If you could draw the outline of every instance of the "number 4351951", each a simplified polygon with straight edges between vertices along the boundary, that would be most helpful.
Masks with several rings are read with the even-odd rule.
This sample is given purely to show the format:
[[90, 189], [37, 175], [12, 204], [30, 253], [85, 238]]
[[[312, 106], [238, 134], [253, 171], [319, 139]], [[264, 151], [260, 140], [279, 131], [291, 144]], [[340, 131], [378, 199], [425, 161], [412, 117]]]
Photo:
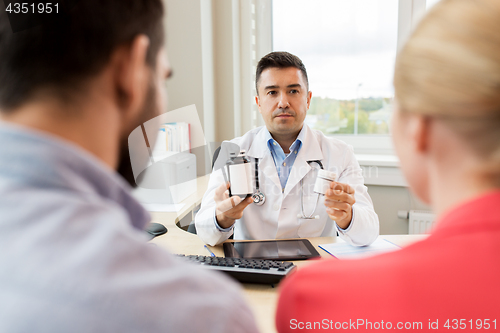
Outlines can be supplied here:
[[35, 5], [34, 3], [9, 3], [6, 9], [7, 12], [16, 14], [23, 13], [48, 13], [46, 14], [54, 13], [58, 13], [58, 3], [39, 3]]
[[496, 319], [492, 320], [488, 319], [479, 319], [475, 320], [471, 319], [467, 321], [466, 319], [448, 319], [443, 326], [448, 329], [495, 329], [496, 331], [497, 325]]

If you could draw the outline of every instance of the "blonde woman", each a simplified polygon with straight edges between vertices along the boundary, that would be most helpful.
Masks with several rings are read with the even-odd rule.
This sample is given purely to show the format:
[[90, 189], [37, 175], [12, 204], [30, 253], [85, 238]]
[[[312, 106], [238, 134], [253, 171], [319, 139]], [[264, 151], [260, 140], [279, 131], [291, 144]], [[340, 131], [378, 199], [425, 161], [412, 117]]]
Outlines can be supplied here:
[[331, 260], [318, 262], [302, 269], [283, 284], [277, 314], [277, 327], [280, 332], [295, 331], [301, 328], [374, 330], [378, 329], [445, 330], [461, 329], [466, 331], [500, 328], [500, 0], [443, 0], [423, 19], [397, 58], [394, 78], [396, 106], [392, 122], [392, 131], [395, 147], [401, 161], [401, 167], [413, 192], [432, 206], [438, 217], [437, 226], [426, 240], [398, 251], [363, 260], [345, 261]]

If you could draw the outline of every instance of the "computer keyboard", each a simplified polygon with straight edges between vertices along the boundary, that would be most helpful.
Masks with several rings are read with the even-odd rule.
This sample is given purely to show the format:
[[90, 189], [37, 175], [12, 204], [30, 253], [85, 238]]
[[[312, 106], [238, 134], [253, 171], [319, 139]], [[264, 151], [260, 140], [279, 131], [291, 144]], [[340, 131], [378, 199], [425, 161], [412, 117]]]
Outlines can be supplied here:
[[229, 275], [235, 279], [243, 283], [273, 284], [277, 284], [286, 276], [295, 270], [296, 266], [291, 262], [287, 262], [271, 260], [232, 258], [216, 257], [197, 255], [178, 255], [178, 256], [212, 270], [221, 271]]

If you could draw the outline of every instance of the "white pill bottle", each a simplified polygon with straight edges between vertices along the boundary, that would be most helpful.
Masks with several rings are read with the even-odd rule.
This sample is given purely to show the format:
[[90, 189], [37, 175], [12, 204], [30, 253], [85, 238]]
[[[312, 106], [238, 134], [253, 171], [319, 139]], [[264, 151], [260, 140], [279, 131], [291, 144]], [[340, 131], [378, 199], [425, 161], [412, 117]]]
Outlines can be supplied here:
[[253, 192], [252, 184], [251, 169], [251, 164], [249, 158], [245, 155], [245, 151], [241, 151], [236, 157], [236, 153], [230, 153], [230, 157], [227, 161], [225, 166], [228, 175], [228, 179], [230, 183], [229, 196], [238, 196], [243, 199], [251, 196]]
[[314, 188], [314, 192], [324, 195], [326, 194], [326, 192], [330, 187], [331, 182], [335, 181], [337, 176], [336, 173], [327, 170], [319, 169]]

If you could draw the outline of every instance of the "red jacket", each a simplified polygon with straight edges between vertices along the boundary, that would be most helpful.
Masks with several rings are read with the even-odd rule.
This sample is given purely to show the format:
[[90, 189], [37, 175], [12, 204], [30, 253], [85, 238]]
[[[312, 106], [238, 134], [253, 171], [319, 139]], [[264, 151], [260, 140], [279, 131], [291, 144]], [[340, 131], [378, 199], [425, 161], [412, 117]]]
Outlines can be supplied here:
[[320, 261], [300, 270], [282, 283], [276, 318], [278, 332], [295, 332], [308, 329], [319, 331], [336, 330], [378, 331], [384, 329], [398, 329], [414, 331], [425, 331], [437, 327], [441, 331], [483, 331], [489, 326], [487, 331], [500, 330], [500, 191], [495, 191], [461, 205], [450, 211], [441, 218], [433, 232], [426, 240], [416, 243], [398, 251], [360, 260], [338, 260], [334, 258]]

